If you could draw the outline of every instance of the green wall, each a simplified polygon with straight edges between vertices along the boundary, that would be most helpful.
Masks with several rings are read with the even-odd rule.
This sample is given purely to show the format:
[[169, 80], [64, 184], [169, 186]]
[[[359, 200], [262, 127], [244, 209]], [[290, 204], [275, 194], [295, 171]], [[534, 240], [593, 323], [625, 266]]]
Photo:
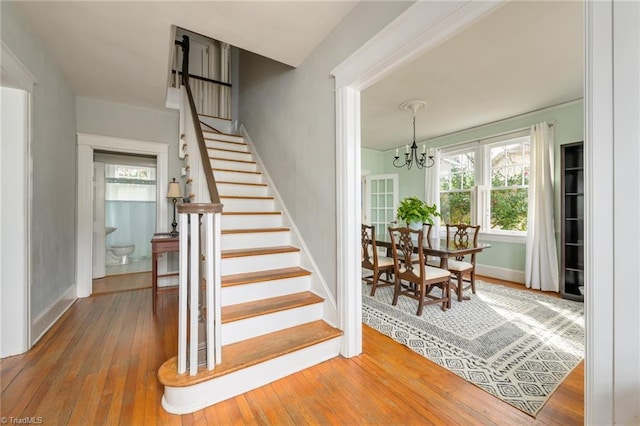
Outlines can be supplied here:
[[[507, 119], [434, 139], [420, 141], [430, 147], [442, 147], [450, 145], [484, 138], [514, 130], [525, 128], [542, 121], [555, 122], [555, 187], [556, 237], [559, 238], [560, 224], [560, 188], [559, 184], [560, 154], [560, 145], [574, 142], [583, 141], [584, 118], [583, 109], [583, 101], [581, 99], [557, 106]], [[367, 149], [362, 149], [362, 169], [370, 170], [372, 174], [397, 173], [399, 177], [399, 199], [414, 195], [421, 198], [425, 197], [424, 171], [414, 169], [410, 170], [395, 168], [392, 164], [396, 147], [384, 152]], [[491, 241], [491, 249], [485, 251], [478, 256], [478, 263], [517, 271], [525, 271], [525, 243], [507, 243]], [[365, 140], [362, 145], [367, 145]]]

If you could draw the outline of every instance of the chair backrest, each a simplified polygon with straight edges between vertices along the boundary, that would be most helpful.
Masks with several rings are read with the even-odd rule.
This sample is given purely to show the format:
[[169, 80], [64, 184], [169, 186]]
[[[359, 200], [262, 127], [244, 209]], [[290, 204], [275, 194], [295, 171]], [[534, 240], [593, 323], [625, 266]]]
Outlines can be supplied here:
[[425, 241], [424, 242], [426, 243], [427, 247], [431, 248], [431, 234], [433, 226], [429, 223], [423, 223], [423, 233]]
[[375, 235], [375, 226], [362, 224], [361, 226], [362, 262], [362, 267], [368, 269], [375, 270], [378, 266], [378, 262], [377, 249]]
[[[394, 268], [397, 278], [419, 283], [422, 282], [425, 275], [425, 263], [424, 254], [422, 250], [416, 249], [423, 246], [423, 230], [415, 230], [405, 227], [394, 228], [390, 227], [388, 229], [390, 234], [392, 250], [395, 268]], [[417, 251], [419, 258], [419, 263], [414, 263], [414, 259], [412, 256]]]
[[[452, 246], [459, 248], [475, 247], [478, 243], [478, 238], [480, 227], [480, 225], [458, 224], [446, 224], [446, 229], [447, 247]], [[475, 254], [471, 256], [475, 260]], [[459, 260], [464, 257], [462, 255]]]

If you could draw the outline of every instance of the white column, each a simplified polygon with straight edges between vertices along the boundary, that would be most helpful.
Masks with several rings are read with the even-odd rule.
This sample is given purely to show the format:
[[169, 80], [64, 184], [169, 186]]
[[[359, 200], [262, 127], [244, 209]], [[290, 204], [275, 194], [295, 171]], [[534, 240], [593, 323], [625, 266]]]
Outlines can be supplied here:
[[337, 212], [337, 230], [338, 240], [343, 242], [337, 246], [337, 265], [338, 293], [337, 297], [339, 326], [344, 333], [340, 355], [351, 357], [359, 355], [362, 351], [362, 296], [361, 292], [360, 227], [361, 208], [360, 175], [361, 160], [360, 155], [361, 144], [360, 139], [360, 92], [350, 87], [342, 87], [336, 91], [336, 128]]

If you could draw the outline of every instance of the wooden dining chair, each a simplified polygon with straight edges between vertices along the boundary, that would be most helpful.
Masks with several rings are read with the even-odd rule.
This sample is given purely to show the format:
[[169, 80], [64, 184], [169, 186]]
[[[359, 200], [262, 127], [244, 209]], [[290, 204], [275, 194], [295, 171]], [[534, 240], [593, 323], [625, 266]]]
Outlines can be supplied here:
[[[463, 291], [471, 288], [473, 294], [476, 294], [475, 272], [476, 260], [476, 254], [474, 253], [469, 255], [456, 257], [455, 259], [449, 259], [448, 264], [448, 269], [456, 277], [455, 289], [459, 301], [463, 301]], [[463, 248], [477, 246], [479, 233], [480, 229], [480, 225], [459, 224], [445, 224], [446, 228], [447, 246], [453, 246], [457, 248]], [[464, 281], [469, 283], [466, 287]], [[467, 273], [469, 278], [465, 280]]]
[[[442, 269], [429, 266], [425, 264], [423, 251], [418, 249], [424, 243], [422, 230], [413, 230], [405, 227], [395, 228], [389, 227], [394, 264], [395, 286], [393, 305], [397, 304], [399, 296], [407, 296], [418, 301], [417, 315], [421, 317], [424, 304], [441, 303], [443, 311], [450, 307], [450, 272]], [[418, 264], [411, 261], [411, 254], [417, 251], [419, 260]], [[441, 296], [430, 294], [436, 287], [441, 289]]]
[[[372, 275], [363, 277], [362, 280], [372, 285], [370, 296], [374, 296], [376, 291], [377, 287], [387, 286], [391, 286], [395, 284], [391, 277], [394, 269], [394, 265], [393, 258], [383, 256], [379, 256], [376, 241], [376, 237], [375, 226], [361, 224], [361, 231], [362, 257], [362, 268], [367, 269], [372, 271]], [[380, 277], [385, 272], [386, 279]]]

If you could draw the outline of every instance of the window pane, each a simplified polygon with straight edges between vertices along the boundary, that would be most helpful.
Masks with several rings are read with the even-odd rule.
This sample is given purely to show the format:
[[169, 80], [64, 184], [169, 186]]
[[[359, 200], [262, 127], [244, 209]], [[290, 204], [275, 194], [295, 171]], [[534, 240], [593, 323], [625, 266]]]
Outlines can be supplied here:
[[491, 190], [491, 228], [498, 230], [523, 231], [527, 231], [527, 214], [528, 192], [528, 188], [513, 189]]
[[440, 196], [442, 223], [471, 223], [471, 192], [455, 192], [453, 193], [441, 193]]
[[451, 188], [450, 185], [450, 181], [448, 176], [441, 176], [440, 179], [440, 190], [443, 191], [449, 190]]
[[492, 168], [491, 173], [491, 187], [501, 187], [505, 186], [506, 176], [505, 177], [505, 172], [503, 168]]
[[474, 179], [475, 181], [475, 176], [473, 172], [473, 171], [469, 172], [464, 173], [462, 178], [463, 180], [462, 185], [462, 189], [471, 189], [475, 184]]

